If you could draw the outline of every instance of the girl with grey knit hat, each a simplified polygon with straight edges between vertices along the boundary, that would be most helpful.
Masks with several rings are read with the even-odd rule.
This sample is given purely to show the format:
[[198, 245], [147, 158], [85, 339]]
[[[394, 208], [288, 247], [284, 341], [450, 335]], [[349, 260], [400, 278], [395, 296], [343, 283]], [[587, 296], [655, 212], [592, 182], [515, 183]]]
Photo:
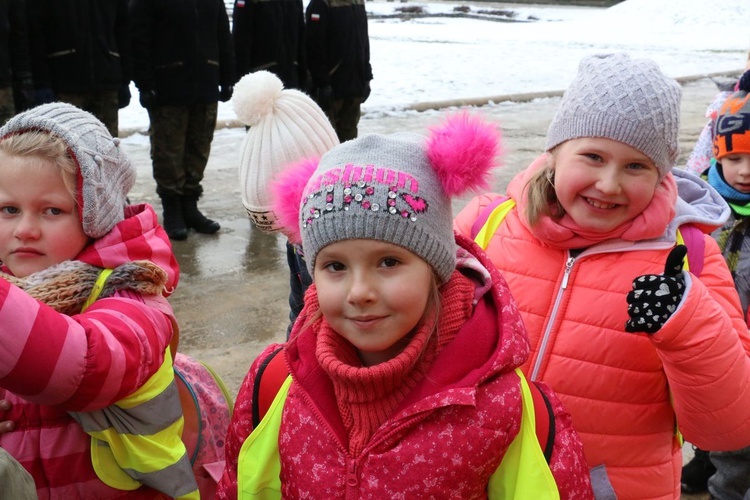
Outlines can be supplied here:
[[583, 440], [596, 498], [644, 499], [680, 497], [681, 437], [712, 450], [735, 449], [750, 444], [750, 339], [728, 268], [708, 232], [725, 222], [729, 209], [715, 190], [695, 176], [673, 168], [677, 159], [681, 89], [677, 82], [663, 74], [655, 63], [619, 53], [585, 57], [548, 130], [546, 152], [510, 182], [505, 196], [490, 194], [475, 198], [455, 217], [454, 228], [476, 239], [504, 275], [517, 302], [530, 337], [531, 355], [522, 368], [530, 379], [546, 382], [558, 392]]
[[39, 498], [199, 498], [198, 486], [182, 436], [183, 414], [172, 365], [178, 325], [167, 298], [178, 284], [179, 269], [167, 237], [150, 205], [127, 205], [126, 197], [135, 180], [135, 170], [117, 138], [113, 138], [103, 124], [91, 114], [65, 103], [50, 103], [19, 113], [0, 128], [0, 398], [11, 404], [1, 415], [13, 427], [0, 435], [0, 446], [14, 457], [32, 474]]
[[[502, 277], [472, 241], [453, 235], [451, 198], [486, 184], [498, 151], [498, 128], [475, 117], [459, 113], [431, 130], [428, 138], [417, 134], [369, 135], [340, 144], [321, 156], [293, 165], [274, 181], [274, 212], [292, 241], [302, 243], [312, 280], [288, 343], [269, 345], [253, 363], [239, 391], [227, 438], [226, 465], [217, 498], [542, 498], [593, 499], [581, 444], [562, 405], [548, 389], [527, 383], [517, 370], [529, 352], [523, 324]], [[533, 428], [551, 413], [555, 417], [548, 420], [546, 439], [538, 439]]]

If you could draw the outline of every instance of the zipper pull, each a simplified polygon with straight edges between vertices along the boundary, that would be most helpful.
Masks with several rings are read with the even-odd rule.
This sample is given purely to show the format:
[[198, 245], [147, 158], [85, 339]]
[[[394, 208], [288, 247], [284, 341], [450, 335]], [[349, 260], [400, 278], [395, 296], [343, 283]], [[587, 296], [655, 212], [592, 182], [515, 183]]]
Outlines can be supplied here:
[[349, 463], [347, 473], [346, 483], [348, 488], [353, 488], [358, 486], [358, 476], [357, 465], [355, 460], [350, 460]]
[[566, 262], [564, 275], [561, 287], [563, 288], [561, 289], [566, 289], [568, 281], [569, 276], [576, 258], [572, 257], [569, 257]]

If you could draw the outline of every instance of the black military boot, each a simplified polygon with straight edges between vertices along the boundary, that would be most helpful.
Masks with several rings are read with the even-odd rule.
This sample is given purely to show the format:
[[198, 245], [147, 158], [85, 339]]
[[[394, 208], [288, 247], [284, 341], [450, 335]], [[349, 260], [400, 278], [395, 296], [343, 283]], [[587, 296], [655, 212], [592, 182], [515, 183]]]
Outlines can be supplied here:
[[682, 493], [691, 494], [704, 493], [708, 491], [708, 480], [717, 470], [709, 458], [709, 452], [695, 448], [695, 456], [682, 468], [681, 487]]
[[163, 210], [163, 226], [170, 239], [175, 240], [183, 240], [187, 239], [188, 234], [182, 207], [181, 198], [177, 195], [163, 195], [161, 198]]
[[198, 196], [189, 196], [185, 195], [181, 197], [182, 209], [186, 226], [195, 230], [196, 232], [206, 234], [215, 234], [220, 228], [220, 224], [206, 217], [198, 210], [197, 205]]

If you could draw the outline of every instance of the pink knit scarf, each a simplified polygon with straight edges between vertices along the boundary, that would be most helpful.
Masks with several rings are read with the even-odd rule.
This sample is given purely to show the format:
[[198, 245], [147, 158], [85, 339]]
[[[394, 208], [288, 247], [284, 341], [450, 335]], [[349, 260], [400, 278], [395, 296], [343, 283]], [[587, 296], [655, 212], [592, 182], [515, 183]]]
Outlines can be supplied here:
[[332, 380], [339, 411], [349, 436], [349, 448], [352, 455], [357, 456], [364, 448], [377, 428], [392, 416], [398, 405], [423, 377], [440, 350], [453, 339], [461, 326], [471, 316], [474, 287], [474, 283], [456, 271], [449, 282], [441, 288], [441, 311], [437, 333], [432, 335], [434, 323], [429, 318], [418, 326], [401, 352], [390, 360], [370, 367], [362, 366], [355, 349], [349, 342], [335, 332], [323, 317], [311, 326], [317, 333], [316, 358]]
[[550, 247], [562, 249], [586, 248], [602, 241], [618, 238], [629, 241], [636, 241], [652, 239], [662, 235], [668, 224], [675, 216], [675, 205], [677, 198], [677, 185], [673, 176], [670, 172], [662, 179], [655, 191], [651, 202], [641, 214], [611, 230], [606, 232], [598, 232], [583, 230], [567, 213], [558, 221], [549, 216], [544, 216], [532, 227], [524, 215], [528, 202], [527, 184], [536, 172], [546, 167], [548, 159], [546, 155], [541, 155], [528, 168], [516, 176], [509, 184], [507, 190], [508, 195], [516, 201], [522, 224], [538, 239]]

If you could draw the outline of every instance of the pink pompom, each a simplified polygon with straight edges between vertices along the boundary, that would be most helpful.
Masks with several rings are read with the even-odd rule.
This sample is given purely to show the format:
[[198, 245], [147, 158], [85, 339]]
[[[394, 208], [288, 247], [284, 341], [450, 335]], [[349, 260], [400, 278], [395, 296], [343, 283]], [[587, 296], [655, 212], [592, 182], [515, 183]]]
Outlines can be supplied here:
[[303, 160], [286, 168], [278, 177], [271, 182], [270, 187], [272, 198], [272, 208], [283, 231], [289, 238], [292, 243], [301, 243], [300, 224], [300, 210], [305, 186], [317, 168], [319, 162], [319, 158]]
[[446, 195], [450, 197], [459, 195], [469, 190], [489, 189], [492, 169], [500, 165], [497, 157], [502, 154], [500, 130], [496, 125], [488, 122], [478, 116], [464, 112], [460, 112], [447, 117], [444, 123], [430, 128], [430, 135], [427, 142], [427, 155], [441, 181]]

